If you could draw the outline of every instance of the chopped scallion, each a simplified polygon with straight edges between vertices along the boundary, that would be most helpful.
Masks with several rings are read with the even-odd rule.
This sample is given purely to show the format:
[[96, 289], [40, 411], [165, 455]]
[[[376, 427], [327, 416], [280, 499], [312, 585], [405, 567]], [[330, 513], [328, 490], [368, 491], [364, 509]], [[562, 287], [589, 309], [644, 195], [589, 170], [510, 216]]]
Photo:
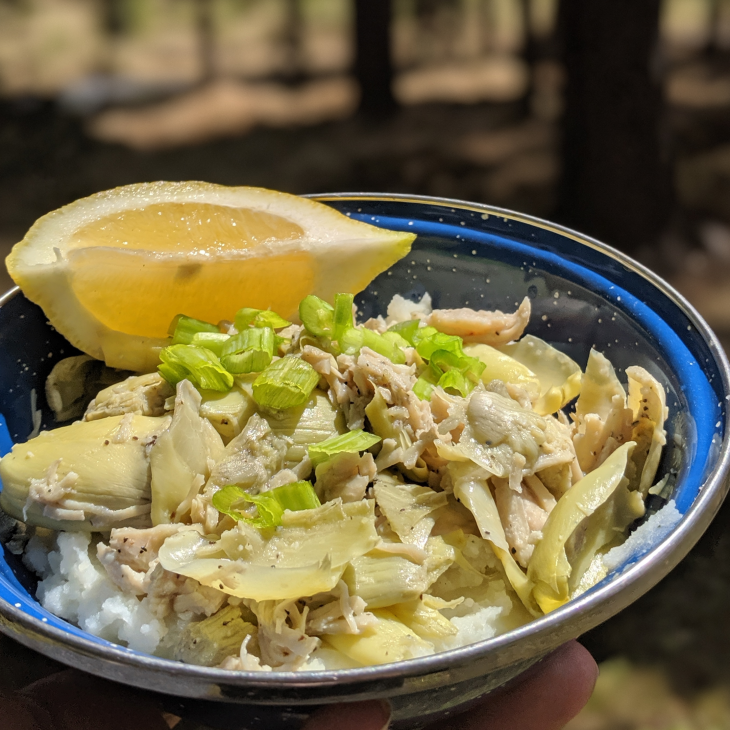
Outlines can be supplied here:
[[291, 323], [283, 318], [275, 312], [268, 310], [262, 310], [251, 308], [240, 308], [236, 314], [234, 320], [234, 324], [239, 333], [249, 327], [269, 327], [273, 329], [280, 329], [290, 326]]
[[452, 389], [458, 391], [461, 396], [465, 397], [470, 393], [474, 386], [460, 371], [454, 369], [444, 373], [439, 379], [438, 384], [441, 387], [445, 390]]
[[421, 400], [430, 400], [433, 390], [438, 384], [439, 378], [442, 373], [434, 370], [433, 366], [429, 365], [420, 375], [413, 387], [414, 394]]
[[230, 372], [236, 374], [255, 372], [260, 372], [271, 363], [275, 348], [276, 337], [273, 330], [268, 327], [251, 327], [243, 330], [228, 340], [223, 347], [221, 358], [222, 365]]
[[333, 317], [333, 339], [339, 341], [343, 334], [347, 331], [354, 328], [353, 311], [352, 313], [354, 296], [346, 293], [337, 293], [335, 299]]
[[414, 345], [414, 334], [419, 328], [420, 324], [420, 320], [410, 320], [397, 323], [388, 328], [388, 332], [396, 333], [406, 340], [410, 345]]
[[352, 453], [366, 450], [382, 440], [379, 436], [357, 429], [344, 434], [335, 436], [308, 447], [308, 452], [313, 465], [316, 466], [338, 453]]
[[197, 347], [202, 347], [208, 349], [220, 358], [224, 344], [230, 339], [229, 335], [218, 332], [199, 332], [194, 335], [190, 344]]
[[381, 335], [367, 328], [360, 329], [363, 339], [363, 345], [388, 358], [395, 364], [405, 364], [405, 354], [400, 348], [391, 341], [385, 338]]
[[429, 360], [434, 352], [439, 351], [445, 351], [461, 355], [463, 354], [463, 341], [460, 337], [438, 332], [420, 340], [416, 346], [417, 351], [422, 358]]
[[391, 331], [387, 331], [381, 335], [383, 338], [393, 343], [397, 347], [401, 348], [401, 349], [405, 348], [410, 347], [410, 343], [403, 337], [399, 333]]
[[319, 381], [319, 375], [310, 364], [299, 358], [291, 356], [287, 356], [271, 363], [256, 379], [253, 384], [253, 396], [258, 405], [277, 410], [281, 410], [298, 406], [304, 404]]
[[191, 345], [175, 344], [162, 349], [160, 353], [161, 364], [158, 369], [163, 378], [173, 385], [184, 379], [190, 380], [197, 388], [220, 391], [229, 391], [233, 384], [233, 376], [224, 368], [216, 355], [208, 349]]
[[[227, 485], [213, 495], [212, 502], [213, 506], [220, 512], [228, 515], [237, 521], [245, 521], [260, 529], [275, 527], [281, 525], [283, 512], [287, 510], [298, 511], [320, 507], [321, 504], [310, 482], [306, 481], [300, 481], [276, 488], [256, 495], [252, 495], [236, 485]], [[252, 518], [233, 507], [242, 501], [255, 504], [258, 512], [258, 517]]]
[[173, 320], [168, 331], [172, 336], [172, 344], [190, 344], [195, 334], [204, 332], [215, 333], [219, 333], [219, 328], [215, 325], [207, 322], [182, 315], [177, 315]]
[[314, 295], [309, 295], [300, 302], [299, 309], [299, 314], [301, 322], [310, 333], [316, 336], [323, 336], [330, 337], [332, 333], [334, 321], [334, 309], [329, 303]]

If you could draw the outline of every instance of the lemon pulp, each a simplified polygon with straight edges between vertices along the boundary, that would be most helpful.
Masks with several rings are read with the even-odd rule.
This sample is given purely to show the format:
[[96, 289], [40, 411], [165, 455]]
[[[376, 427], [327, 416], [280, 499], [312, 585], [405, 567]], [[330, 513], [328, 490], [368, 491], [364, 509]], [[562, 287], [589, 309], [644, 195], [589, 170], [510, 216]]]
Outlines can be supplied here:
[[283, 241], [302, 237], [305, 233], [300, 226], [283, 217], [263, 211], [197, 202], [167, 202], [148, 205], [143, 208], [126, 210], [107, 215], [79, 228], [69, 239], [67, 249], [77, 249], [96, 246], [165, 253], [182, 253], [188, 256], [208, 256], [228, 251], [246, 249], [272, 239]]

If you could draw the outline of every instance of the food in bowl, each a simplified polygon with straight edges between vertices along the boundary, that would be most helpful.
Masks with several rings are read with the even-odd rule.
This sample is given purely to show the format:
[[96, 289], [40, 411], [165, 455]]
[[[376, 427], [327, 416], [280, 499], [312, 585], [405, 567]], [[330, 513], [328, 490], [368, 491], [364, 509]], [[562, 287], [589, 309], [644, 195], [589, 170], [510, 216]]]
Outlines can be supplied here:
[[[628, 398], [607, 358], [593, 351], [584, 369], [541, 339], [522, 334], [530, 316], [527, 298], [515, 313], [431, 309], [428, 296], [414, 303], [397, 296], [385, 317], [355, 325], [352, 295], [338, 294], [333, 305], [311, 294], [299, 304], [300, 326], [269, 310], [246, 308], [222, 326], [185, 317], [177, 320], [157, 374], [137, 375], [99, 392], [80, 421], [17, 446], [0, 464], [4, 487], [0, 503], [9, 514], [39, 526], [26, 551], [26, 561], [43, 577], [37, 595], [48, 609], [103, 637], [181, 661], [244, 670], [332, 669], [383, 663], [426, 655], [493, 636], [555, 608], [604, 577], [611, 547], [623, 541], [628, 526], [640, 517], [655, 476], [664, 439], [665, 391], [644, 368], [627, 368]], [[60, 401], [66, 382], [58, 371], [51, 385]], [[570, 421], [562, 411], [580, 392]]]

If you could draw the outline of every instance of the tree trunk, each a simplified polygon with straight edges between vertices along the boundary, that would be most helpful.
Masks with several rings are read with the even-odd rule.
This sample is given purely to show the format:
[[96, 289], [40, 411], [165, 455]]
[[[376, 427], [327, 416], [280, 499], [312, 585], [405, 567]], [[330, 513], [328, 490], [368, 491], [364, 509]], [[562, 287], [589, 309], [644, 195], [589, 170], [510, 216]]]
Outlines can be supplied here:
[[393, 72], [390, 39], [391, 13], [391, 0], [355, 0], [355, 55], [354, 72], [361, 89], [360, 110], [371, 113], [381, 113], [389, 111], [396, 106], [392, 91]]
[[210, 81], [214, 77], [215, 69], [215, 52], [213, 12], [213, 0], [195, 0], [195, 24], [198, 43], [201, 77], [202, 82]]
[[563, 170], [558, 215], [563, 221], [626, 251], [656, 243], [666, 227], [671, 212], [673, 197], [670, 170], [662, 148], [662, 97], [657, 75], [652, 68], [657, 46], [660, 0], [561, 0], [560, 21], [566, 80], [562, 151]]

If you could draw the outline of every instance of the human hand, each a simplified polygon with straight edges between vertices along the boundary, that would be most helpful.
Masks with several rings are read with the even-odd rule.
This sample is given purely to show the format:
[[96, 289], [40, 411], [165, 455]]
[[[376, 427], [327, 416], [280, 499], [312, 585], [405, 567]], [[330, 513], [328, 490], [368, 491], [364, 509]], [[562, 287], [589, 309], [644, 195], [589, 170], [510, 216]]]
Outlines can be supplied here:
[[[598, 674], [598, 667], [588, 651], [576, 642], [572, 640], [531, 668], [513, 684], [505, 688], [496, 690], [467, 711], [431, 725], [428, 730], [559, 730], [583, 708], [592, 693]], [[301, 730], [340, 730], [345, 727], [354, 730], [386, 730], [390, 716], [390, 709], [386, 702], [371, 701], [367, 702], [328, 706], [314, 714]]]
[[[160, 710], [147, 698], [127, 687], [69, 669], [38, 681], [9, 698], [0, 697], [0, 716], [4, 730], [130, 730], [170, 730]], [[495, 691], [467, 711], [431, 726], [430, 730], [558, 730], [580, 711], [590, 697], [598, 672], [597, 666], [588, 652], [576, 642], [569, 642], [526, 672], [516, 683]], [[386, 702], [373, 701], [328, 706], [315, 713], [301, 730], [384, 730], [389, 723], [390, 709]]]

